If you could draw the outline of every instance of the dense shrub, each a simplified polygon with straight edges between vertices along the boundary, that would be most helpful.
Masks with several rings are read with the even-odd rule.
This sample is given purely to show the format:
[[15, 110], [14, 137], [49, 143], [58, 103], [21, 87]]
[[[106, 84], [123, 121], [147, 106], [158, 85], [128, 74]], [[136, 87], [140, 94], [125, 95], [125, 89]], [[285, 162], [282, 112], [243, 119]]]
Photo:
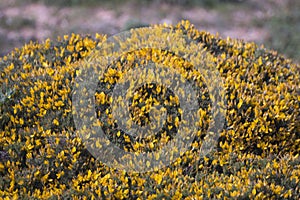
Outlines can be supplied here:
[[[229, 39], [225, 40], [205, 32], [201, 32], [185, 21], [171, 28], [182, 31], [189, 37], [197, 42], [213, 55], [212, 60], [225, 82], [227, 111], [225, 123], [216, 148], [203, 158], [199, 158], [197, 151], [190, 150], [170, 166], [153, 172], [135, 174], [110, 168], [97, 161], [87, 150], [81, 139], [77, 136], [72, 114], [72, 90], [78, 68], [77, 62], [86, 57], [106, 39], [105, 35], [87, 36], [73, 35], [60, 38], [54, 42], [47, 40], [43, 43], [29, 43], [20, 49], [16, 49], [0, 60], [1, 73], [0, 126], [0, 196], [7, 199], [94, 199], [103, 198], [122, 199], [126, 198], [135, 199], [219, 199], [223, 198], [260, 199], [297, 199], [300, 195], [299, 179], [300, 175], [300, 161], [299, 157], [300, 147], [300, 67], [289, 60], [285, 59], [273, 51], [269, 51], [252, 43]], [[96, 97], [100, 96], [96, 102], [100, 113], [108, 109], [110, 102], [110, 89], [118, 80], [116, 73], [107, 73], [97, 91]], [[144, 50], [133, 54], [157, 63], [151, 54], [162, 54], [160, 63], [171, 55], [171, 52]], [[126, 139], [125, 134], [114, 133], [111, 128], [111, 124], [107, 123], [104, 128], [113, 139], [117, 138], [125, 150], [132, 141]], [[126, 55], [118, 63], [129, 66]], [[109, 109], [106, 116], [98, 116], [104, 121], [109, 119]], [[186, 65], [184, 59], [178, 66], [186, 70]], [[148, 118], [142, 116], [137, 121], [142, 124]], [[196, 148], [201, 145], [201, 139], [192, 144]]]

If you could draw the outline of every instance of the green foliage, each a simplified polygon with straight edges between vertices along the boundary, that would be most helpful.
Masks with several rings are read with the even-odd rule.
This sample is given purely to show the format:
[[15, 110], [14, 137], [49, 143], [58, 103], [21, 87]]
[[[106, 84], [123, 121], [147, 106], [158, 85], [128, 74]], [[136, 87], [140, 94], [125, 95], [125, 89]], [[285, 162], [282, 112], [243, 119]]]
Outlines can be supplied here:
[[272, 18], [267, 22], [270, 34], [269, 40], [266, 41], [266, 46], [271, 47], [276, 50], [290, 58], [296, 61], [300, 62], [300, 13], [299, 11], [300, 5], [299, 1], [295, 0], [295, 1], [292, 0], [290, 4], [288, 5], [286, 9], [281, 9], [279, 14]]

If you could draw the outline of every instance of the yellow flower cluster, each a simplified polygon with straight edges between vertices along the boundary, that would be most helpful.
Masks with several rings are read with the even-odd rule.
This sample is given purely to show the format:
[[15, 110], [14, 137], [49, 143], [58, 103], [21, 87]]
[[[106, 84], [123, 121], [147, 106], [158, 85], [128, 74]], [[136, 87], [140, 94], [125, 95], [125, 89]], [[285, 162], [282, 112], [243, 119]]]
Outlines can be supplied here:
[[[161, 131], [154, 135], [147, 135], [143, 138], [135, 138], [117, 129], [112, 114], [112, 92], [116, 83], [127, 73], [128, 69], [152, 62], [178, 70], [187, 81], [194, 82], [200, 107], [199, 133], [188, 151], [169, 166], [152, 172], [139, 173], [131, 173], [107, 166], [95, 159], [88, 151], [81, 138], [77, 136], [72, 113], [72, 93], [79, 67], [78, 62], [87, 57], [106, 40], [106, 36], [98, 34], [91, 36], [70, 35], [59, 38], [54, 42], [47, 40], [43, 43], [30, 43], [0, 59], [0, 128], [0, 199], [186, 199], [297, 199], [300, 195], [300, 66], [272, 51], [267, 50], [254, 44], [231, 39], [223, 39], [205, 32], [198, 31], [186, 20], [175, 26], [165, 26], [175, 32], [180, 31], [196, 42], [212, 55], [211, 62], [220, 73], [225, 85], [226, 95], [226, 110], [225, 123], [215, 149], [204, 157], [199, 156], [199, 150], [211, 117], [211, 103], [205, 81], [189, 62], [167, 50], [143, 49], [127, 53], [109, 67], [99, 79], [98, 87], [95, 92], [96, 112], [105, 133], [110, 139], [126, 151], [137, 152], [154, 151], [172, 140], [182, 120], [182, 112], [178, 97], [169, 89], [153, 83], [149, 83], [137, 89], [131, 98], [129, 112], [134, 123], [143, 126], [150, 123], [151, 117], [158, 118], [160, 113], [167, 113], [166, 122]], [[152, 106], [161, 106], [161, 110], [151, 111]]]

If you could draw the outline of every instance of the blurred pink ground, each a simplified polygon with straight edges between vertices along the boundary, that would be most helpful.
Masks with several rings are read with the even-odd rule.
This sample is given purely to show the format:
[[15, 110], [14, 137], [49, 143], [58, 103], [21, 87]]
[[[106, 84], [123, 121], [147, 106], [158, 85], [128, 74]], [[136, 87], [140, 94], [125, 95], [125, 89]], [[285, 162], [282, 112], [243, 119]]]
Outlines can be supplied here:
[[50, 6], [38, 3], [26, 4], [18, 3], [18, 0], [10, 0], [0, 3], [0, 55], [5, 54], [31, 40], [43, 40], [47, 38], [53, 38], [74, 32], [84, 34], [104, 33], [110, 35], [114, 34], [133, 26], [162, 23], [175, 24], [184, 19], [190, 20], [199, 30], [204, 30], [215, 34], [218, 32], [220, 36], [225, 37], [239, 38], [248, 41], [253, 41], [261, 44], [270, 37], [264, 22], [273, 17], [276, 13], [285, 8], [288, 1], [280, 0], [250, 0], [239, 3], [225, 3], [214, 8], [206, 8], [198, 6], [192, 7], [188, 7], [180, 5], [154, 2], [146, 4], [140, 3], [133, 3], [136, 1], [130, 1], [116, 5], [102, 4], [100, 3], [96, 6], [76, 6], [68, 7]]

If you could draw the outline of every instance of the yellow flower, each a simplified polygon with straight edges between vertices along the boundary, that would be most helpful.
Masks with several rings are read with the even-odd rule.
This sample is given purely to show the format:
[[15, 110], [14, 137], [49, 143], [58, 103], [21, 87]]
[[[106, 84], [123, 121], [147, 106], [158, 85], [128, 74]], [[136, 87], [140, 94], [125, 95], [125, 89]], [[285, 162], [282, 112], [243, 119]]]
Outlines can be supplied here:
[[54, 125], [59, 126], [59, 121], [56, 119], [54, 119], [53, 122]]

